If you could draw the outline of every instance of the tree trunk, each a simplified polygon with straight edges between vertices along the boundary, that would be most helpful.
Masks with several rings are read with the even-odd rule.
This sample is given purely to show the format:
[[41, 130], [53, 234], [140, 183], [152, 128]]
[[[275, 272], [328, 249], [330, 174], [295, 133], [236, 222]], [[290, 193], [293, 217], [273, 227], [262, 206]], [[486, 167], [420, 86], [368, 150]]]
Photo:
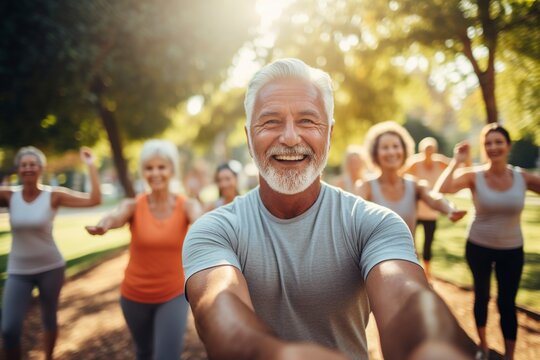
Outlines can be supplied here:
[[498, 113], [496, 100], [495, 93], [495, 75], [494, 71], [485, 71], [478, 77], [481, 89], [486, 111], [487, 119], [486, 118], [487, 123], [493, 123], [498, 121]]
[[118, 176], [126, 197], [135, 197], [135, 194], [132, 183], [128, 175], [127, 166], [126, 161], [123, 154], [123, 150], [121, 138], [114, 114], [103, 105], [101, 99], [101, 95], [104, 88], [104, 84], [99, 76], [96, 76], [91, 86], [91, 90], [95, 96], [94, 102], [97, 108], [98, 112], [108, 136], [114, 161]]
[[134, 189], [128, 174], [126, 161], [123, 155], [123, 149], [121, 139], [115, 119], [114, 114], [99, 103], [99, 113], [104, 126], [107, 132], [113, 155], [113, 158], [120, 182], [125, 192], [125, 196], [133, 198], [135, 195]]

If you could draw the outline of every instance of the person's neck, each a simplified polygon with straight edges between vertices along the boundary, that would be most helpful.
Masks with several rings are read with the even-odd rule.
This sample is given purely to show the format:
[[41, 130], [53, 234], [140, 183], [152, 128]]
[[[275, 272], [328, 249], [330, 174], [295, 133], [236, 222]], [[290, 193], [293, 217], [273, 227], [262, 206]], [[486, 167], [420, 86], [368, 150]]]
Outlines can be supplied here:
[[507, 165], [508, 165], [506, 161], [498, 161], [496, 162], [489, 162], [487, 167], [488, 171], [496, 175], [502, 174], [506, 173], [507, 169]]
[[424, 154], [424, 158], [423, 160], [424, 166], [428, 167], [428, 168], [432, 166], [433, 164], [433, 159], [432, 155], [430, 155]]
[[167, 204], [170, 198], [170, 193], [168, 190], [164, 189], [165, 190], [161, 190], [153, 191], [147, 195], [148, 196], [152, 205], [158, 205]]
[[400, 183], [402, 181], [402, 177], [399, 174], [397, 170], [391, 169], [381, 169], [381, 175], [379, 176], [379, 180], [381, 183], [392, 184]]
[[32, 183], [23, 183], [23, 190], [22, 190], [25, 195], [31, 195], [36, 194], [40, 192], [42, 188], [41, 184], [34, 182], [30, 182]]
[[319, 176], [307, 189], [299, 193], [290, 195], [277, 192], [270, 187], [262, 177], [260, 177], [260, 183], [259, 192], [263, 204], [270, 213], [280, 219], [290, 219], [299, 216], [309, 209], [316, 201], [319, 195], [321, 188], [321, 181]]

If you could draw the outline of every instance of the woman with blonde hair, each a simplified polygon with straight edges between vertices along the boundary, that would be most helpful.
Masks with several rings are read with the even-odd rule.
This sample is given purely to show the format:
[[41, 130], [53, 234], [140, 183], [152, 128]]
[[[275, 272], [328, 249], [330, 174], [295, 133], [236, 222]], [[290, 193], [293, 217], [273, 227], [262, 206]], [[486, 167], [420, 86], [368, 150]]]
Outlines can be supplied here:
[[500, 315], [500, 324], [505, 342], [505, 359], [513, 359], [517, 334], [517, 320], [515, 303], [524, 261], [523, 244], [523, 236], [520, 223], [520, 216], [523, 210], [526, 190], [540, 193], [540, 177], [509, 165], [507, 160], [511, 147], [511, 140], [508, 131], [496, 122], [483, 127], [480, 138], [483, 154], [487, 161], [482, 165], [458, 169], [459, 165], [466, 164], [470, 157], [470, 145], [465, 142], [457, 144], [454, 149], [454, 156], [449, 166], [437, 181], [435, 188], [444, 193], [455, 193], [463, 189], [471, 190], [475, 213], [468, 228], [466, 251], [466, 258], [473, 276], [475, 297], [474, 304], [474, 313], [478, 335], [487, 360], [489, 352], [486, 329], [492, 269], [494, 268], [498, 285], [497, 303]]
[[135, 344], [137, 359], [179, 359], [182, 351], [183, 338], [186, 325], [188, 305], [184, 295], [184, 278], [182, 262], [182, 245], [189, 226], [202, 213], [199, 201], [171, 192], [171, 185], [174, 180], [179, 178], [178, 154], [176, 146], [171, 142], [162, 140], [149, 140], [143, 144], [139, 163], [140, 173], [146, 184], [148, 191], [133, 199], [125, 199], [118, 208], [104, 217], [94, 226], [86, 226], [87, 231], [93, 235], [103, 235], [108, 231], [129, 224], [131, 233], [130, 256], [121, 287], [121, 308]]

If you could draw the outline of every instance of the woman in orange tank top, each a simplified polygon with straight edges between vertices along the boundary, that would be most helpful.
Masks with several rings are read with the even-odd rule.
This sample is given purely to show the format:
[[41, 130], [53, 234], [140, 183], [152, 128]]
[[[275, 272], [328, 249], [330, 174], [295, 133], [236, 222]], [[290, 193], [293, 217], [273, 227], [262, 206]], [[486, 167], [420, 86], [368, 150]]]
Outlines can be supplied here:
[[199, 202], [171, 192], [171, 182], [179, 176], [178, 155], [176, 147], [171, 142], [160, 140], [148, 140], [143, 146], [139, 163], [140, 173], [149, 190], [136, 198], [124, 200], [117, 209], [100, 220], [97, 225], [85, 227], [91, 235], [104, 235], [109, 229], [119, 228], [129, 222], [131, 234], [130, 256], [121, 287], [121, 307], [135, 344], [137, 359], [179, 359], [182, 351], [183, 338], [186, 324], [188, 304], [184, 296], [184, 276], [182, 264], [182, 245], [189, 226], [202, 212]]

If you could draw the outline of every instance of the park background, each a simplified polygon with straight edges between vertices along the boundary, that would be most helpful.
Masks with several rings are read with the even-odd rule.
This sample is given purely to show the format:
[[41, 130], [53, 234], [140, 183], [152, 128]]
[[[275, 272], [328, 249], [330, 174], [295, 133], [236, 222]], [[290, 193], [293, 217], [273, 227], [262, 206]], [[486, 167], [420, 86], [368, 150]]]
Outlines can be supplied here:
[[[426, 136], [438, 138], [441, 152], [451, 156], [454, 143], [466, 139], [472, 143], [476, 162], [481, 161], [478, 136], [481, 126], [497, 120], [509, 129], [515, 141], [509, 162], [537, 172], [540, 136], [540, 3], [533, 0], [391, 0], [326, 0], [190, 1], [184, 0], [118, 1], [21, 0], [0, 4], [0, 179], [5, 183], [16, 183], [12, 161], [17, 148], [31, 144], [40, 148], [48, 155], [49, 165], [44, 181], [84, 190], [85, 182], [76, 150], [83, 145], [95, 148], [106, 200], [103, 209], [111, 208], [123, 195], [132, 196], [138, 189], [136, 162], [142, 141], [154, 137], [172, 140], [179, 148], [185, 175], [205, 171], [208, 182], [215, 164], [233, 158], [251, 169], [245, 141], [243, 99], [246, 82], [259, 67], [279, 57], [297, 57], [328, 72], [334, 81], [336, 109], [334, 133], [326, 179], [340, 171], [342, 156], [348, 144], [362, 144], [366, 130], [374, 123], [391, 119], [404, 124], [417, 141]], [[129, 234], [122, 230], [101, 239], [89, 238], [82, 227], [97, 220], [100, 211], [59, 218], [54, 233], [73, 273], [92, 265], [111, 252], [126, 246]], [[525, 238], [526, 263], [518, 303], [540, 313], [540, 199], [530, 193], [523, 219]], [[434, 248], [434, 275], [468, 287], [471, 279], [463, 260], [466, 219], [453, 227], [443, 219]], [[0, 266], [3, 281], [10, 238], [7, 216], [0, 214]], [[472, 208], [465, 193], [451, 199], [464, 208]]]

